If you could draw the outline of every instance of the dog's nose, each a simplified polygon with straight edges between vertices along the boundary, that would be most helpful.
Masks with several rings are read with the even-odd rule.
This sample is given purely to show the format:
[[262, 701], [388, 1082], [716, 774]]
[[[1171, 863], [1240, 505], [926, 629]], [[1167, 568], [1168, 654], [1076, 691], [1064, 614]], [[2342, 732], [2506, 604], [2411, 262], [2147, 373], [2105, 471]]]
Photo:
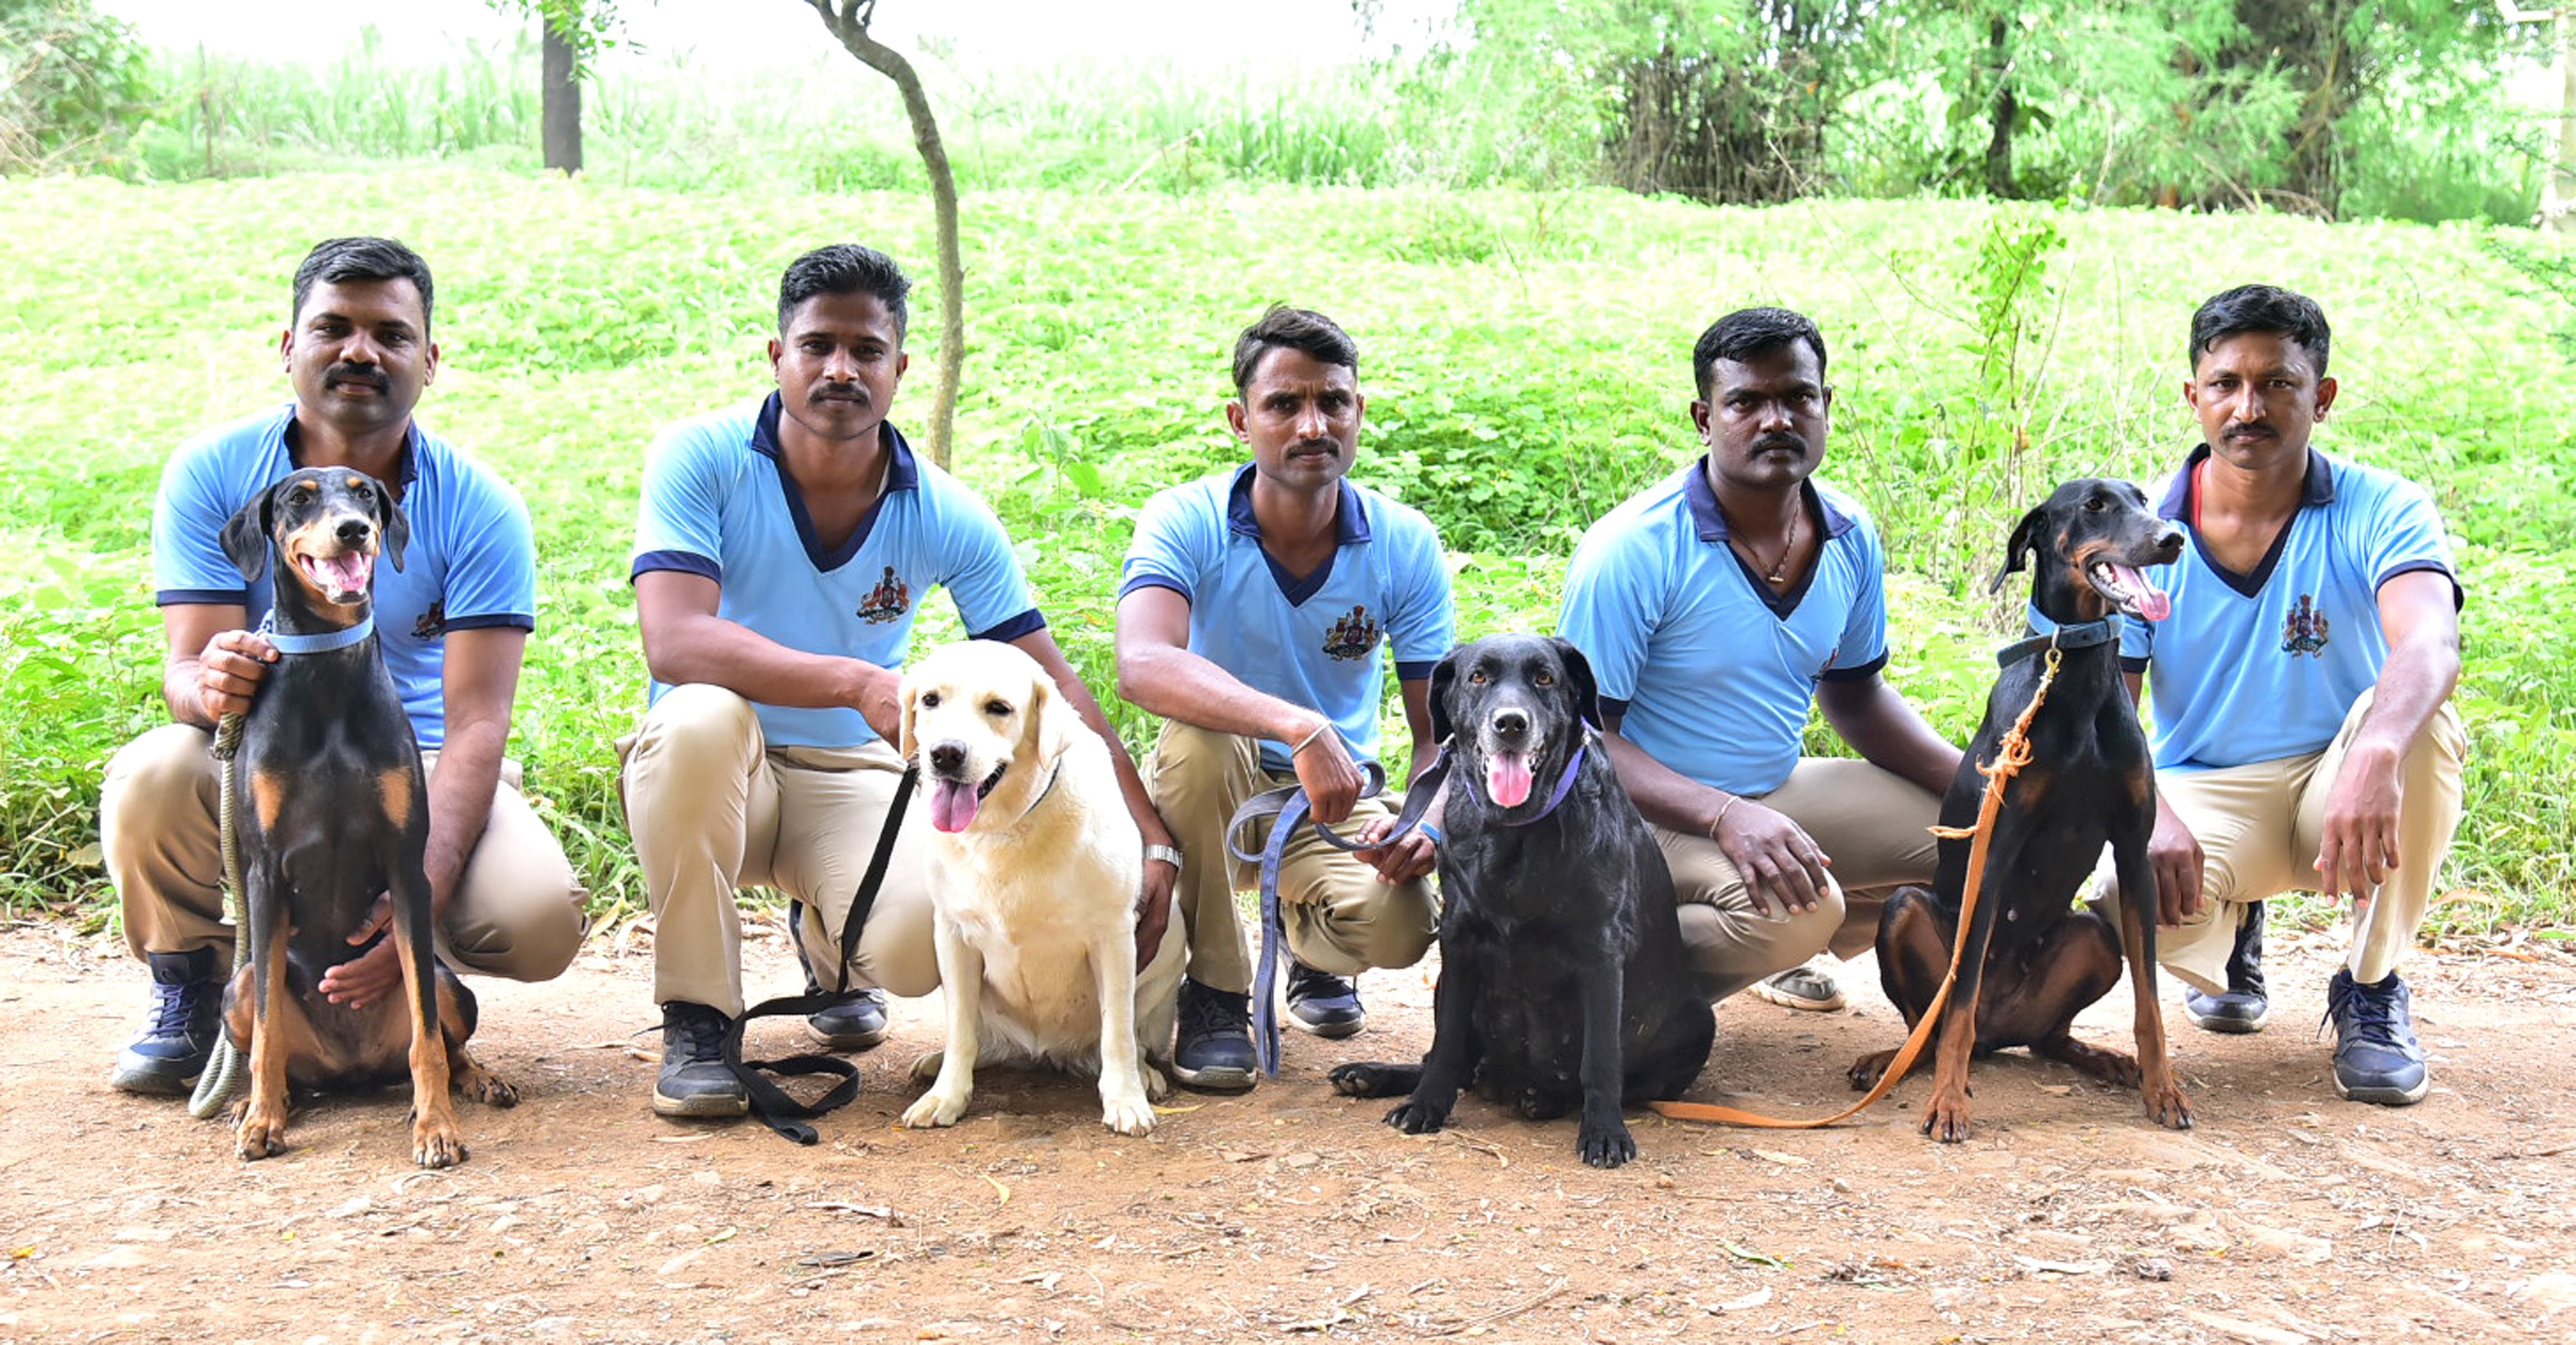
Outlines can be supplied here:
[[337, 538], [344, 546], [355, 548], [364, 546], [372, 534], [372, 525], [365, 520], [354, 518], [348, 518], [340, 521], [335, 530]]
[[1514, 739], [1526, 736], [1529, 729], [1529, 719], [1527, 713], [1517, 708], [1506, 708], [1495, 711], [1491, 720], [1491, 726], [1496, 735], [1508, 739]]
[[2168, 522], [2160, 530], [2155, 539], [2155, 544], [2159, 552], [2169, 559], [2179, 555], [2184, 541], [2184, 534], [2179, 525]]
[[936, 744], [929, 750], [929, 758], [934, 768], [943, 772], [954, 772], [963, 765], [966, 753], [963, 745], [953, 741]]

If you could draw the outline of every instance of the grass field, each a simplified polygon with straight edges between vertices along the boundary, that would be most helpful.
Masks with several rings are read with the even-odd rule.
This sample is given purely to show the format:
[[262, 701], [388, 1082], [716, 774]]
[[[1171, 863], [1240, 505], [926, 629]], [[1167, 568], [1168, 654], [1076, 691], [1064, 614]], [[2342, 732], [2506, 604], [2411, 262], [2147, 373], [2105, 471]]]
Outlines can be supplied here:
[[[2444, 919], [2558, 925], [2570, 921], [2576, 709], [2564, 652], [2576, 637], [2563, 571], [2576, 550], [2576, 450], [2566, 416], [2576, 384], [2551, 341], [2565, 305], [2523, 296], [2479, 229], [1859, 201], [1740, 211], [1611, 194], [1211, 188], [1188, 192], [988, 191], [967, 197], [969, 336], [957, 464], [1011, 525], [1056, 631], [1097, 688], [1110, 687], [1110, 595], [1134, 509], [1156, 487], [1234, 459], [1219, 420], [1231, 336], [1274, 298], [1322, 306], [1359, 337], [1371, 407], [1358, 476], [1427, 510], [1455, 552], [1463, 632], [1548, 627], [1571, 540], [1613, 501], [1687, 457], [1688, 344], [1711, 317], [1744, 303], [1783, 302], [1814, 314], [1829, 336], [1837, 418], [1827, 475], [1871, 503], [1892, 551], [1895, 683], [1955, 737], [1973, 726], [2004, 609], [1983, 590], [2012, 517], [2062, 474], [2156, 475], [2191, 442], [2177, 397], [2188, 313], [2209, 292], [2258, 277], [2317, 294], [2338, 326], [2333, 369], [2345, 388], [2325, 444], [2427, 481], [2454, 529], [2469, 600], [2463, 702], [2473, 741], [2469, 798]], [[422, 418], [499, 468], [530, 500], [542, 559], [540, 630], [522, 686], [514, 749], [605, 909], [641, 902], [614, 799], [611, 742], [640, 709], [643, 677], [625, 571], [642, 452], [658, 425], [765, 389], [760, 350], [781, 266], [808, 245], [857, 237], [931, 273], [927, 204], [913, 195], [673, 192], [455, 168], [146, 187], [84, 179], [0, 184], [0, 901], [106, 915], [95, 849], [95, 785], [106, 755], [161, 715], [146, 531], [159, 462], [190, 431], [287, 396], [273, 353], [293, 265], [313, 239], [338, 232], [391, 232], [418, 246], [437, 268], [445, 364]], [[916, 290], [916, 374], [896, 417], [928, 406], [934, 295]], [[952, 613], [933, 603], [925, 640], [954, 632]]]

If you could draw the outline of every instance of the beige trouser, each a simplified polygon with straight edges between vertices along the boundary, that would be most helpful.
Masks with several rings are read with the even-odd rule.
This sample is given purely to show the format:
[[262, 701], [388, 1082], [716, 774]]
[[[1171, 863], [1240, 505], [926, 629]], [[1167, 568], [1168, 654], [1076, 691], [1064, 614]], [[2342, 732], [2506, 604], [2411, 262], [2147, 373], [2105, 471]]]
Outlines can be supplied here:
[[[2323, 752], [2227, 768], [2157, 772], [2157, 787], [2203, 849], [2203, 905], [2181, 925], [2157, 929], [2158, 960], [2163, 967], [2208, 993], [2223, 993], [2235, 936], [2251, 904], [2289, 890], [2314, 890], [2326, 802], [2353, 739], [2374, 699], [2366, 692], [2348, 712], [2337, 735]], [[2460, 817], [2466, 738], [2456, 710], [2445, 702], [2410, 746], [2401, 763], [2397, 866], [2357, 912], [2346, 964], [2355, 980], [2373, 984], [2397, 969], [2429, 905], [2435, 882]], [[2119, 899], [2105, 860], [2100, 889], [2106, 911]]]
[[[693, 684], [671, 688], [647, 713], [635, 733], [621, 740], [621, 792], [655, 920], [655, 1001], [693, 1001], [735, 1016], [744, 1010], [737, 889], [772, 886], [803, 904], [798, 943], [828, 989], [840, 959], [838, 933], [867, 869], [904, 766], [896, 749], [880, 740], [853, 747], [767, 747], [752, 702], [718, 686]], [[909, 806], [885, 877], [846, 973], [850, 986], [876, 986], [906, 997], [927, 995], [939, 985], [931, 898], [926, 879], [927, 809]]]
[[[229, 967], [235, 935], [225, 919], [218, 812], [221, 773], [210, 753], [210, 731], [173, 723], [152, 730], [125, 746], [109, 762], [101, 789], [101, 845], [104, 862], [119, 897], [128, 946], [135, 956], [214, 949], [219, 967]], [[519, 793], [521, 767], [505, 759], [485, 827], [437, 930], [438, 953], [460, 970], [524, 981], [550, 980], [570, 965], [583, 937], [585, 893], [555, 837]], [[438, 753], [423, 752], [424, 769], [434, 772]]]
[[[1293, 773], [1265, 771], [1256, 740], [1166, 721], [1144, 775], [1158, 811], [1184, 850], [1185, 862], [1178, 881], [1179, 906], [1190, 937], [1188, 976], [1218, 991], [1246, 994], [1254, 983], [1252, 956], [1236, 913], [1234, 891], [1257, 888], [1258, 866], [1234, 860], [1226, 847], [1226, 828], [1236, 808], [1258, 791], [1297, 783]], [[1422, 958], [1436, 931], [1436, 906], [1427, 879], [1389, 885], [1366, 863], [1303, 831], [1289, 843], [1281, 867], [1280, 900], [1289, 949], [1298, 962], [1335, 975], [1350, 976], [1367, 969], [1407, 967]], [[1392, 793], [1360, 801], [1338, 831], [1350, 833], [1358, 823], [1395, 815], [1402, 798]]]
[[1750, 798], [1794, 820], [1829, 857], [1828, 890], [1814, 911], [1783, 916], [1756, 902], [1744, 878], [1715, 842], [1703, 836], [1652, 827], [1671, 870], [1678, 902], [1682, 935], [1704, 992], [1713, 1003], [1828, 949], [1846, 960], [1873, 945], [1884, 900], [1898, 885], [1930, 883], [1936, 866], [1937, 842], [1928, 829], [1938, 821], [1941, 798], [1890, 772], [1856, 759], [1805, 758], [1777, 790]]

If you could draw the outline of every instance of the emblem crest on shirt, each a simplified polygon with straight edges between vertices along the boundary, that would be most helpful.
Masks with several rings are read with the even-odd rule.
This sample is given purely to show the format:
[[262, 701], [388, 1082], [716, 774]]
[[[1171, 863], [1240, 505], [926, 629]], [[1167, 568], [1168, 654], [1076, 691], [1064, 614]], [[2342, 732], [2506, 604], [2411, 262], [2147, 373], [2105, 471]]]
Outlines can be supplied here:
[[2326, 615], [2314, 605], [2312, 595], [2301, 594], [2285, 621], [2281, 650], [2294, 657], [2304, 654], [2319, 657], [2330, 639], [2330, 624]]
[[1321, 650], [1336, 660], [1349, 661], [1365, 658], [1376, 648], [1381, 632], [1380, 624], [1366, 611], [1365, 605], [1355, 605], [1350, 612], [1336, 619], [1329, 630]]
[[909, 608], [909, 588], [889, 565], [885, 567], [880, 582], [870, 590], [857, 610], [857, 614], [871, 624], [882, 624], [900, 619]]
[[416, 640], [427, 641], [442, 638], [446, 627], [443, 599], [434, 602], [416, 621], [411, 634]]

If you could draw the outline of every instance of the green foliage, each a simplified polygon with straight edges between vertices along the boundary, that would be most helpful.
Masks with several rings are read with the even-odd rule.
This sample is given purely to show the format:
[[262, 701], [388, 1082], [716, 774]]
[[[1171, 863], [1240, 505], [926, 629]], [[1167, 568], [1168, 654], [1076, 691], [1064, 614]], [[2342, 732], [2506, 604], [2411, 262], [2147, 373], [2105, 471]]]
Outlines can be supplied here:
[[155, 101], [146, 53], [129, 23], [98, 13], [90, 0], [0, 0], [0, 174], [31, 168], [115, 168], [120, 163], [127, 126]]
[[[1234, 187], [1219, 179], [1185, 190], [988, 190], [965, 199], [972, 332], [960, 409], [958, 464], [1009, 526], [1054, 631], [1096, 689], [1113, 687], [1112, 594], [1134, 511], [1152, 491], [1240, 460], [1221, 418], [1232, 337], [1271, 300], [1320, 304], [1359, 339], [1369, 418], [1355, 475], [1430, 513], [1449, 538], [1463, 633], [1552, 628], [1565, 558], [1581, 529], [1629, 492], [1697, 455], [1687, 418], [1690, 343], [1716, 314], [1750, 302], [1787, 302], [1816, 316], [1831, 346], [1834, 434], [1826, 475], [1865, 502], [1891, 551], [1891, 680], [1954, 739], [1974, 725], [2008, 604], [1983, 591], [2013, 519], [2061, 476], [2164, 472], [2192, 433], [2175, 400], [2184, 322], [2199, 299], [2255, 271], [2321, 297], [2337, 325], [2338, 401], [2329, 446], [2426, 481], [2447, 514], [2470, 593], [2461, 702], [2473, 740], [2469, 811], [2451, 870], [2507, 921], [2566, 920], [2576, 717], [2563, 666], [2576, 618], [2559, 598], [2576, 528], [2570, 377], [2551, 340], [2569, 305], [2518, 280], [2478, 229], [1921, 201], [1713, 209], [1602, 190], [1541, 193]], [[511, 749], [604, 911], [642, 905], [615, 793], [614, 738], [632, 729], [645, 686], [625, 570], [643, 450], [658, 426], [765, 389], [762, 349], [777, 269], [814, 241], [857, 235], [922, 268], [929, 224], [917, 196], [772, 191], [751, 211], [730, 190], [667, 191], [452, 168], [149, 187], [82, 178], [13, 186], [0, 197], [0, 695], [0, 904], [104, 910], [94, 837], [97, 777], [115, 747], [162, 716], [145, 532], [158, 465], [189, 432], [287, 396], [273, 357], [290, 275], [325, 200], [334, 226], [403, 235], [439, 268], [444, 366], [422, 417], [504, 473], [530, 501], [541, 555], [539, 628], [519, 695]], [[955, 637], [954, 613], [932, 601], [918, 643]], [[1108, 698], [1130, 745], [1146, 746], [1150, 723]], [[899, 421], [924, 409], [919, 385], [896, 406]]]

